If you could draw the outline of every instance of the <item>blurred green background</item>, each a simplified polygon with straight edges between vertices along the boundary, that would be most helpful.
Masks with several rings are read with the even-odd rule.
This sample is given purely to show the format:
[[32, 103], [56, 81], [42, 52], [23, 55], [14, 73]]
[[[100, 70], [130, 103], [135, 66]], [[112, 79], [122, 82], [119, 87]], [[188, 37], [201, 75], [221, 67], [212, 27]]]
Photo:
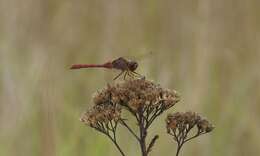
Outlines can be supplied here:
[[[93, 69], [73, 71], [69, 70], [70, 65], [74, 63], [101, 63], [122, 56], [135, 59], [147, 52], [153, 51], [153, 55], [140, 60], [138, 72], [165, 87], [177, 90], [181, 95], [182, 99], [170, 112], [191, 110], [198, 112], [209, 119], [216, 127], [213, 133], [205, 135], [185, 145], [181, 155], [204, 156], [235, 156], [256, 155], [260, 153], [260, 62], [260, 0], [254, 0], [170, 0], [161, 1], [151, 0], [48, 0], [0, 0], [0, 156], [109, 156], [120, 155], [112, 143], [105, 137], [92, 129], [83, 125], [79, 120], [80, 114], [92, 105], [91, 100], [92, 95], [96, 90], [105, 86], [119, 72], [100, 69]], [[176, 146], [166, 133], [164, 120], [167, 112], [153, 124], [149, 134], [160, 133], [160, 138], [153, 150], [151, 156], [167, 156], [174, 155]], [[130, 156], [136, 156], [140, 153], [138, 145], [128, 133], [120, 128], [119, 141], [123, 146], [124, 151]]]

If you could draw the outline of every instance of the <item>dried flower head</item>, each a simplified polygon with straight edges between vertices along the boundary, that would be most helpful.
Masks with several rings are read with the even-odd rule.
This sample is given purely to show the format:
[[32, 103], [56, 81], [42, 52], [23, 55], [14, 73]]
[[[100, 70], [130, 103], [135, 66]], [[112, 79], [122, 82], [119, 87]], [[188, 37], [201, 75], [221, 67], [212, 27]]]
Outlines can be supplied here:
[[94, 101], [96, 105], [91, 109], [90, 110], [85, 112], [80, 119], [80, 121], [102, 133], [108, 137], [116, 146], [117, 148], [123, 156], [125, 156], [125, 155], [120, 147], [117, 142], [116, 136], [117, 126], [121, 119], [121, 107], [112, 103], [110, 103], [105, 97], [108, 95], [101, 93], [94, 97]]
[[147, 127], [150, 126], [153, 120], [162, 113], [176, 104], [180, 99], [180, 98], [176, 91], [174, 90], [165, 89], [154, 83], [150, 81], [143, 79], [135, 79], [133, 80], [126, 80], [121, 83], [117, 83], [112, 85], [107, 85], [107, 87], [100, 91], [94, 96], [93, 100], [96, 105], [105, 104], [124, 106], [124, 108], [129, 111], [135, 116], [141, 116], [145, 118], [147, 123], [146, 122]]
[[94, 102], [95, 104], [102, 103], [109, 101], [113, 103], [125, 106], [133, 112], [137, 112], [145, 109], [149, 107], [151, 109], [155, 109], [155, 108], [159, 109], [164, 110], [168, 109], [174, 105], [180, 100], [179, 96], [176, 91], [162, 88], [158, 85], [153, 83], [153, 82], [142, 79], [136, 79], [132, 80], [128, 80], [122, 83], [118, 83], [111, 86], [110, 85], [97, 94], [94, 98]]
[[205, 133], [211, 132], [214, 128], [215, 127], [211, 125], [213, 124], [209, 123], [210, 122], [205, 119], [203, 119], [199, 121], [197, 125], [199, 130], [202, 132], [207, 132]]
[[120, 107], [112, 105], [106, 104], [99, 104], [101, 105], [96, 105], [90, 110], [84, 113], [80, 119], [80, 121], [93, 128], [100, 129], [98, 130], [103, 130], [104, 128], [105, 127], [112, 122], [116, 122], [120, 119], [121, 109]]
[[200, 133], [207, 132], [205, 133], [212, 131], [214, 127], [213, 127], [211, 123], [205, 119], [202, 119], [197, 113], [193, 112], [186, 112], [182, 113], [178, 112], [177, 113], [171, 114], [168, 115], [166, 121], [167, 126], [167, 131], [169, 132], [178, 130], [179, 131], [183, 131], [184, 129], [188, 129], [187, 130], [192, 128], [196, 125], [198, 129], [199, 134]]
[[[202, 118], [201, 116], [194, 112], [188, 112], [180, 113], [182, 112], [177, 112], [173, 114], [169, 114], [166, 119], [166, 125], [167, 133], [173, 136], [173, 139], [178, 143], [177, 156], [178, 154], [180, 149], [184, 143], [203, 134], [211, 132], [214, 128], [212, 124], [207, 120]], [[195, 126], [197, 129], [197, 133], [194, 135], [189, 137], [188, 133], [194, 128]]]
[[[162, 88], [161, 86], [153, 83], [144, 79], [130, 79], [132, 80], [127, 80], [120, 83], [116, 83], [112, 85], [108, 85], [103, 89], [99, 91], [94, 95], [93, 100], [94, 105], [93, 108], [83, 114], [80, 120], [87, 125], [101, 132], [109, 137], [114, 143], [121, 153], [123, 155], [124, 155], [121, 149], [118, 145], [116, 140], [116, 130], [118, 123], [127, 128], [127, 129], [139, 142], [141, 149], [143, 155], [147, 155], [152, 149], [156, 141], [160, 137], [156, 134], [146, 147], [146, 141], [147, 131], [150, 126], [154, 120], [166, 110], [170, 108], [176, 104], [180, 99], [180, 98], [176, 91]], [[127, 124], [127, 120], [121, 118], [121, 109], [124, 109], [130, 112], [135, 118], [140, 131], [138, 136], [131, 127]]]

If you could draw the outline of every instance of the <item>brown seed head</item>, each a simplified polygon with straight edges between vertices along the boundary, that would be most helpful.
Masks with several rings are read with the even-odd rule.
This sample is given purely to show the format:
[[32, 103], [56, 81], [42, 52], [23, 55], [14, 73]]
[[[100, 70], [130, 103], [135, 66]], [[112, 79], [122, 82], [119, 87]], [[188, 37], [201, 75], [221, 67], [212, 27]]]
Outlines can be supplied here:
[[200, 133], [201, 132], [209, 132], [213, 130], [215, 128], [209, 122], [208, 120], [204, 119], [201, 118], [201, 116], [194, 112], [183, 112], [185, 113], [179, 112], [177, 112], [173, 114], [169, 114], [166, 119], [166, 124], [167, 132], [175, 131], [177, 130], [182, 131], [186, 128], [190, 129], [194, 127], [196, 125]]
[[117, 83], [110, 85], [99, 91], [93, 96], [94, 107], [82, 115], [81, 121], [93, 127], [95, 127], [101, 123], [106, 123], [112, 120], [116, 120], [120, 117], [121, 111], [121, 107], [129, 111], [133, 114], [139, 113], [143, 113], [143, 114], [147, 120], [150, 119], [149, 124], [151, 124], [152, 120], [158, 116], [164, 111], [170, 108], [176, 104], [180, 99], [180, 97], [175, 90], [165, 89], [154, 83], [150, 81], [143, 79], [136, 79], [132, 80], [127, 80], [120, 83]]
[[81, 121], [86, 124], [92, 127], [97, 127], [99, 123], [107, 123], [110, 121], [116, 121], [120, 119], [121, 112], [121, 108], [116, 106], [111, 105], [107, 105], [103, 104], [105, 105], [96, 105], [90, 110], [84, 113], [80, 119], [80, 121]]
[[[132, 110], [136, 111], [142, 108], [148, 107], [156, 107], [161, 106], [162, 109], [167, 109], [171, 107], [176, 104], [179, 100], [180, 98], [176, 91], [172, 90], [164, 89], [158, 85], [153, 83], [153, 82], [141, 79], [134, 79], [136, 80], [131, 80], [125, 81], [122, 83], [118, 83], [109, 87], [109, 88], [103, 90], [103, 94], [107, 95], [109, 92], [111, 95], [111, 99], [113, 103], [117, 103], [117, 104], [130, 107]], [[102, 97], [104, 97], [108, 98], [108, 96], [106, 96], [102, 95]], [[107, 101], [105, 100], [99, 100], [102, 101]]]

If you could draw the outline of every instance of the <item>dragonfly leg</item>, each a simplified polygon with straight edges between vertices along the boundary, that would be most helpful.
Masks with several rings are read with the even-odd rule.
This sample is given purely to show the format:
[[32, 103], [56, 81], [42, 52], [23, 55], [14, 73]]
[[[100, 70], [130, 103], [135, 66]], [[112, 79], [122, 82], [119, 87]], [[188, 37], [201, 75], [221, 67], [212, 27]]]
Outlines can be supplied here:
[[132, 71], [132, 74], [136, 74], [134, 75], [137, 76], [142, 79], [146, 79], [144, 78], [146, 77], [134, 71]]
[[113, 80], [115, 80], [119, 77], [125, 72], [123, 71], [117, 75]]
[[130, 71], [129, 70], [128, 75], [129, 77], [134, 78], [136, 76]]
[[137, 76], [141, 78], [142, 78], [146, 77], [134, 71], [132, 71], [133, 75], [134, 73], [136, 77]]
[[128, 76], [128, 70], [126, 70], [124, 75], [124, 79], [125, 81], [127, 74]]
[[142, 77], [144, 76], [134, 71], [131, 72], [141, 77]]

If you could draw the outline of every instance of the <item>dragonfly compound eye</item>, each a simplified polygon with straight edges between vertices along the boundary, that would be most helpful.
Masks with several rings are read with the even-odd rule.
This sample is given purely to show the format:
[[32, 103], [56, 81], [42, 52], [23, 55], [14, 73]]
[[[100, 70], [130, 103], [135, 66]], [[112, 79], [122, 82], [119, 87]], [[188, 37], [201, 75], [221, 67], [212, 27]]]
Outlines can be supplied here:
[[136, 70], [137, 66], [138, 68], [138, 63], [134, 61], [130, 61], [132, 62], [129, 62], [129, 69], [132, 71]]

